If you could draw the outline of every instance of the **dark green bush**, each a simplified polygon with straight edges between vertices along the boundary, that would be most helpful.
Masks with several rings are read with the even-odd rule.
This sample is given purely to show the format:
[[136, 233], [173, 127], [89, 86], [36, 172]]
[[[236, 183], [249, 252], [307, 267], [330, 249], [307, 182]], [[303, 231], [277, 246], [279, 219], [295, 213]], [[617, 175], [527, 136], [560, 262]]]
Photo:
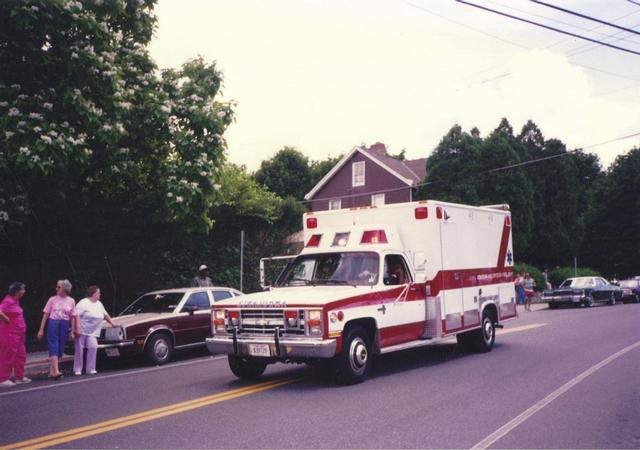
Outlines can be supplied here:
[[[549, 280], [551, 284], [555, 287], [559, 286], [562, 282], [568, 278], [571, 278], [575, 276], [574, 269], [573, 267], [558, 267], [549, 272]], [[578, 267], [577, 270], [577, 276], [601, 276], [598, 272], [590, 268]]]

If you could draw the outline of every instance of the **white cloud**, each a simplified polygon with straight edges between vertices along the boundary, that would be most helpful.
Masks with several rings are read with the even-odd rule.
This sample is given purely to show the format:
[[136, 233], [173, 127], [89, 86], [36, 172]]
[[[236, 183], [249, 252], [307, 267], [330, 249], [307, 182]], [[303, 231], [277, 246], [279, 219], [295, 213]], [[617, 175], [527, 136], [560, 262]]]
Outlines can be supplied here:
[[[295, 146], [313, 160], [338, 155], [361, 143], [386, 142], [394, 152], [406, 148], [408, 158], [426, 157], [452, 125], [459, 122], [466, 130], [477, 125], [484, 135], [496, 127], [502, 117], [508, 117], [516, 132], [529, 118], [538, 123], [546, 138], [558, 137], [572, 147], [594, 144], [640, 130], [635, 107], [640, 89], [626, 91], [622, 96], [593, 96], [620, 86], [611, 82], [612, 78], [574, 66], [557, 46], [550, 50], [523, 50], [425, 13], [402, 2], [376, 1], [284, 1], [278, 2], [184, 2], [161, 1], [158, 7], [159, 29], [150, 51], [161, 67], [175, 67], [199, 53], [217, 62], [225, 77], [225, 98], [237, 100], [236, 121], [226, 133], [230, 159], [254, 169], [285, 145]], [[414, 2], [514, 42], [543, 47], [560, 39], [555, 34], [520, 26], [506, 26], [504, 21], [449, 2]], [[639, 140], [593, 149], [607, 165], [617, 153], [627, 150]], [[608, 59], [603, 68], [634, 74], [629, 61]], [[584, 54], [593, 60], [596, 52]], [[619, 58], [609, 52], [606, 58]]]

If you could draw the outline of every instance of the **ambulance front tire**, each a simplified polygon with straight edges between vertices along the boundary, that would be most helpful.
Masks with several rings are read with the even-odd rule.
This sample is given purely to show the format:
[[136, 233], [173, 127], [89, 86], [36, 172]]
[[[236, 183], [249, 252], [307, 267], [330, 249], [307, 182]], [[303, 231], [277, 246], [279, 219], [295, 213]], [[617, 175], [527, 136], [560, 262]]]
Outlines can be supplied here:
[[254, 358], [249, 358], [233, 355], [228, 355], [228, 361], [230, 369], [234, 375], [241, 379], [255, 379], [261, 376], [266, 369], [267, 363]]
[[335, 382], [346, 385], [351, 385], [359, 383], [365, 380], [371, 368], [371, 363], [372, 356], [369, 336], [365, 329], [358, 325], [353, 325], [348, 327], [344, 335], [341, 353], [334, 358], [333, 362], [333, 367], [332, 374]]

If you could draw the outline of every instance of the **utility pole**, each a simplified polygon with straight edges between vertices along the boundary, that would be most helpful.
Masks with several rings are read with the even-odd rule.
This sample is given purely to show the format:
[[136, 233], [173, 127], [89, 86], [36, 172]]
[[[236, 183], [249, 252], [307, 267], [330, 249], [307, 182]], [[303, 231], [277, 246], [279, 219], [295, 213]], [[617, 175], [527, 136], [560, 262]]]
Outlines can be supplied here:
[[577, 277], [577, 257], [578, 256], [574, 257], [574, 277]]
[[243, 255], [244, 249], [244, 241], [245, 239], [244, 230], [241, 230], [240, 237], [240, 289], [241, 293], [243, 290], [243, 267], [244, 261], [243, 262], [244, 253]]

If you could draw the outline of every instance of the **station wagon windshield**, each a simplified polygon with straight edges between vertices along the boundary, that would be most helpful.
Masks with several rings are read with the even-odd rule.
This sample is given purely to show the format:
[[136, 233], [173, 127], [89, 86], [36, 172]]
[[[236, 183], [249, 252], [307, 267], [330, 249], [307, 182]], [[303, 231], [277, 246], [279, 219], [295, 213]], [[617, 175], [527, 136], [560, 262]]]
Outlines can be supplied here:
[[158, 294], [146, 294], [139, 298], [124, 310], [120, 315], [146, 313], [172, 313], [178, 305], [184, 294], [182, 293], [160, 293]]
[[593, 279], [588, 278], [590, 279], [568, 279], [563, 282], [560, 286], [561, 287], [584, 288], [589, 287], [593, 287], [595, 284], [593, 280]]
[[288, 268], [278, 281], [277, 286], [330, 285], [373, 285], [378, 283], [379, 261], [379, 255], [373, 252], [344, 252], [342, 253], [328, 253], [309, 255], [300, 255]]

